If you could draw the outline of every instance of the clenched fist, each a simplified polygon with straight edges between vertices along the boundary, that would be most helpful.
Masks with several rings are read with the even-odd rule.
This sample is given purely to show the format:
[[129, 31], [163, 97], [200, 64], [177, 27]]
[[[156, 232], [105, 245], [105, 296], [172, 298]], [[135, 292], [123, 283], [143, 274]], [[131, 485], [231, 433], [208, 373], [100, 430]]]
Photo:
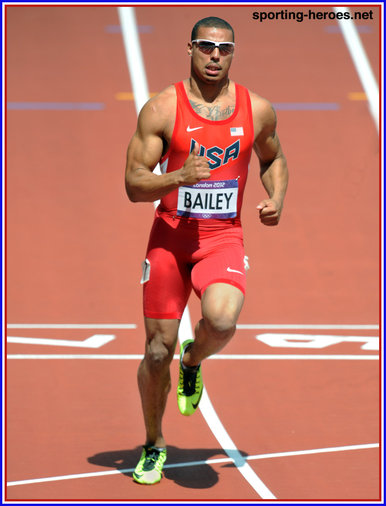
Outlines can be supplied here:
[[261, 202], [257, 207], [259, 211], [259, 215], [261, 223], [267, 226], [274, 226], [278, 225], [280, 218], [282, 207], [278, 202], [272, 199], [266, 199]]
[[180, 170], [183, 183], [181, 184], [191, 185], [199, 182], [200, 180], [209, 178], [211, 174], [208, 161], [205, 157], [198, 155], [199, 149], [197, 144], [195, 144], [193, 151], [190, 153], [183, 166]]

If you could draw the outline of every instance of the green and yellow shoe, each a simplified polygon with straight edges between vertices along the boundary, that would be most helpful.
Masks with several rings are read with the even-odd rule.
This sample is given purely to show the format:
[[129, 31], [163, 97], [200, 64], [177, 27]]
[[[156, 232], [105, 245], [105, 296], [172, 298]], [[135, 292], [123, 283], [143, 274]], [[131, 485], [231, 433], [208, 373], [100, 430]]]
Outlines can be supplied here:
[[177, 391], [177, 400], [179, 409], [182, 415], [189, 416], [195, 412], [199, 404], [203, 390], [203, 382], [201, 372], [201, 365], [197, 366], [197, 368], [188, 368], [182, 365], [182, 358], [186, 347], [194, 341], [191, 339], [186, 341], [181, 345], [180, 354], [179, 381]]
[[158, 483], [162, 477], [162, 471], [167, 455], [166, 448], [159, 448], [152, 446], [144, 445], [141, 457], [133, 473], [133, 478], [137, 483], [150, 485]]

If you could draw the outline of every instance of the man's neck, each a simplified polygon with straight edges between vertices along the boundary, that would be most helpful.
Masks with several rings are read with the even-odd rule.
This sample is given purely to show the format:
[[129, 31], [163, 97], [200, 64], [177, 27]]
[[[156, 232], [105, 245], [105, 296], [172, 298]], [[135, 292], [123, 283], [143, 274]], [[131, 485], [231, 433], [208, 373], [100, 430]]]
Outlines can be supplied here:
[[218, 82], [210, 83], [206, 83], [199, 79], [192, 73], [190, 77], [188, 82], [189, 88], [190, 93], [194, 96], [199, 100], [202, 100], [208, 103], [211, 103], [222, 96], [226, 95], [228, 92], [230, 82], [228, 77], [226, 77], [222, 80]]

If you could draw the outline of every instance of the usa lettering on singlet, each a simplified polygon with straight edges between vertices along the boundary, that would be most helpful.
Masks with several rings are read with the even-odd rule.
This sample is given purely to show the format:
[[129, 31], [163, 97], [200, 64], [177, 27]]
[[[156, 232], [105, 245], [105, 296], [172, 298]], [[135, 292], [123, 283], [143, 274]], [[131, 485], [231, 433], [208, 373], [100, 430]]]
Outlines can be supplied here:
[[209, 179], [203, 180], [193, 185], [187, 185], [180, 187], [162, 198], [158, 211], [161, 216], [163, 212], [185, 218], [210, 220], [208, 219], [223, 220], [239, 218], [253, 142], [253, 126], [251, 106], [248, 90], [235, 83], [235, 110], [228, 119], [217, 121], [212, 121], [198, 115], [192, 107], [187, 96], [183, 82], [175, 84], [177, 96], [177, 109], [174, 130], [169, 150], [161, 160], [161, 171], [165, 173], [180, 169], [197, 144], [198, 154], [208, 160], [211, 175]]

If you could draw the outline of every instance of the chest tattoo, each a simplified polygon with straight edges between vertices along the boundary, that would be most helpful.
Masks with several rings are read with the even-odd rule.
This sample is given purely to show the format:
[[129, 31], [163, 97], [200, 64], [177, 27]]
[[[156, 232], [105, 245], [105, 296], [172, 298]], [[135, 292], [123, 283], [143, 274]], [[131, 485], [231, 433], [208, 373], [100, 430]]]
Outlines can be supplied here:
[[228, 106], [224, 107], [219, 105], [209, 106], [190, 100], [189, 102], [196, 113], [201, 116], [212, 121], [218, 121], [229, 118], [233, 113], [236, 107], [232, 106]]

